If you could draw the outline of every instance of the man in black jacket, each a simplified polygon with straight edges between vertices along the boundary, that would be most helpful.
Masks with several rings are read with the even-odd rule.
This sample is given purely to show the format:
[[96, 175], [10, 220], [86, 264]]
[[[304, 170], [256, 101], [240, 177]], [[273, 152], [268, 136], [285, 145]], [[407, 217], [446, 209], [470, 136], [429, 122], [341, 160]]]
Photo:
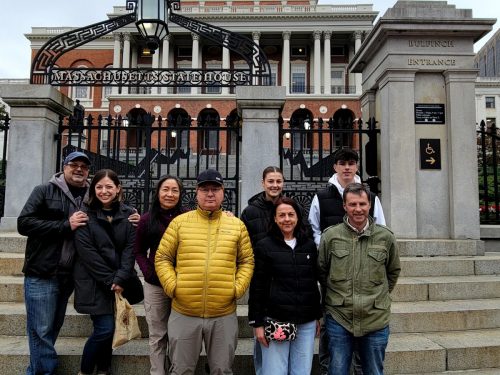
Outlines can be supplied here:
[[77, 228], [86, 224], [88, 220], [87, 214], [79, 210], [88, 190], [88, 179], [90, 161], [86, 154], [79, 152], [72, 152], [65, 158], [63, 171], [54, 175], [48, 183], [36, 186], [24, 206], [18, 220], [18, 232], [22, 235], [28, 236], [23, 271], [25, 275], [24, 286], [27, 317], [27, 331], [30, 353], [30, 361], [26, 375], [55, 374], [58, 363], [57, 354], [54, 347], [59, 331], [63, 324], [68, 300], [73, 290], [72, 269], [74, 255], [73, 234]]

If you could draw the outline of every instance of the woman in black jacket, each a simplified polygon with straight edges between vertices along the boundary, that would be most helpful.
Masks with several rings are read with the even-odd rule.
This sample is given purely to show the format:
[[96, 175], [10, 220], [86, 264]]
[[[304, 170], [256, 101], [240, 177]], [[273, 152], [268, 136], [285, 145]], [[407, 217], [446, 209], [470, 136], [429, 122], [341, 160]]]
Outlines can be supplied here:
[[[317, 250], [314, 241], [307, 235], [298, 204], [292, 198], [282, 197], [275, 202], [273, 210], [273, 222], [267, 236], [257, 243], [255, 250], [255, 268], [250, 288], [249, 305], [249, 322], [254, 328], [254, 335], [262, 351], [262, 365], [261, 374], [266, 375], [310, 374], [314, 348], [314, 338], [319, 332], [319, 320], [321, 316], [320, 297], [316, 270]], [[289, 323], [296, 323], [298, 328], [296, 338], [292, 341], [268, 341], [265, 336], [265, 327], [269, 319]]]
[[135, 229], [128, 219], [133, 209], [121, 203], [122, 189], [117, 174], [110, 169], [104, 169], [97, 172], [91, 182], [89, 190], [88, 213], [89, 220], [86, 226], [79, 228], [75, 234], [75, 245], [78, 257], [74, 268], [75, 287], [74, 304], [76, 309], [79, 313], [90, 314], [94, 329], [92, 334], [87, 341], [82, 354], [80, 375], [93, 374], [96, 366], [98, 374], [109, 374], [110, 370], [112, 351], [112, 342], [114, 330], [114, 315], [115, 293], [126, 291], [128, 282], [135, 277], [133, 249], [135, 237]]

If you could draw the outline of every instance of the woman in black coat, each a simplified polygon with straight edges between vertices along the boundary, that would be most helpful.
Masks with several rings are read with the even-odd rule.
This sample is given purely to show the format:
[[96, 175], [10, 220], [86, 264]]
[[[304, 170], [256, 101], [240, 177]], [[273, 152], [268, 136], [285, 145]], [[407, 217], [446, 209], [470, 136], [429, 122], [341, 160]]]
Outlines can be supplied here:
[[117, 174], [111, 170], [105, 169], [97, 172], [91, 182], [89, 190], [88, 211], [88, 223], [75, 232], [75, 245], [78, 257], [74, 268], [75, 287], [74, 304], [76, 309], [79, 313], [90, 314], [94, 329], [92, 334], [85, 344], [82, 356], [80, 375], [93, 374], [96, 366], [98, 374], [109, 374], [112, 354], [112, 342], [114, 330], [114, 315], [115, 293], [120, 292], [126, 292], [128, 283], [135, 278], [133, 249], [135, 237], [135, 229], [128, 219], [133, 209], [121, 203], [122, 189]]
[[[261, 375], [310, 374], [314, 349], [314, 338], [319, 332], [319, 320], [322, 316], [316, 268], [317, 256], [317, 249], [313, 240], [307, 235], [299, 206], [292, 198], [282, 197], [275, 202], [273, 210], [273, 222], [268, 235], [258, 242], [255, 248], [255, 268], [250, 288], [249, 303], [249, 322], [254, 328], [254, 336], [262, 351], [262, 362]], [[268, 319], [297, 324], [297, 338], [292, 341], [268, 341], [265, 336], [265, 327]]]

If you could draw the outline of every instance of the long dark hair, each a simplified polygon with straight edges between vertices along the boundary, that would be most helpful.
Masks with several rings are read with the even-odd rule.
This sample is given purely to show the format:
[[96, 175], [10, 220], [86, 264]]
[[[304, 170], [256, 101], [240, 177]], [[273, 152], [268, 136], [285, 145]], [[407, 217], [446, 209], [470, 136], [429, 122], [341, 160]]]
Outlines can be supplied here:
[[121, 189], [112, 203], [117, 203], [122, 201], [123, 194], [123, 190], [121, 187], [120, 181], [117, 174], [113, 170], [109, 169], [102, 169], [97, 171], [91, 181], [89, 189], [89, 197], [88, 204], [90, 208], [94, 210], [102, 208], [102, 204], [97, 197], [95, 192], [95, 188], [98, 182], [102, 180], [103, 178], [107, 177], [112, 180], [115, 185]]
[[174, 180], [177, 184], [179, 188], [180, 195], [179, 200], [173, 209], [180, 212], [181, 210], [181, 199], [183, 191], [183, 185], [182, 181], [178, 177], [170, 175], [163, 175], [159, 180], [155, 188], [152, 204], [149, 212], [150, 212], [149, 228], [150, 232], [157, 229], [160, 222], [161, 214], [161, 207], [159, 199], [159, 194], [162, 184], [167, 180]]
[[279, 237], [279, 238], [283, 238], [282, 232], [276, 223], [274, 219], [276, 215], [277, 207], [282, 204], [284, 204], [292, 206], [297, 216], [297, 223], [294, 229], [294, 235], [297, 239], [302, 238], [307, 235], [307, 230], [303, 221], [302, 211], [298, 203], [293, 199], [289, 197], [283, 196], [278, 198], [274, 204], [272, 211], [272, 217], [270, 222], [269, 233]]

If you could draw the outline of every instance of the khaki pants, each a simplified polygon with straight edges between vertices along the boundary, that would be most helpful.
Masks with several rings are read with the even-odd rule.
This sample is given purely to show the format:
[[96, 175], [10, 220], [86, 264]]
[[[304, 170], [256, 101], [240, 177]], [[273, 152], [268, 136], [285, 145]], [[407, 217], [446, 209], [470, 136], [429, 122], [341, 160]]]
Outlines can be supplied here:
[[232, 369], [237, 343], [238, 327], [236, 312], [226, 316], [212, 318], [203, 318], [186, 316], [172, 310], [168, 323], [169, 341], [169, 353], [171, 364], [170, 370], [172, 375], [187, 375], [194, 374], [201, 350], [203, 341], [206, 350], [208, 363], [211, 375], [233, 374]]
[[167, 374], [168, 364], [168, 333], [167, 326], [171, 308], [171, 300], [164, 292], [163, 288], [145, 282], [144, 287], [144, 299], [145, 315], [148, 326], [149, 332], [150, 362], [151, 366], [150, 371], [150, 375], [163, 375]]

